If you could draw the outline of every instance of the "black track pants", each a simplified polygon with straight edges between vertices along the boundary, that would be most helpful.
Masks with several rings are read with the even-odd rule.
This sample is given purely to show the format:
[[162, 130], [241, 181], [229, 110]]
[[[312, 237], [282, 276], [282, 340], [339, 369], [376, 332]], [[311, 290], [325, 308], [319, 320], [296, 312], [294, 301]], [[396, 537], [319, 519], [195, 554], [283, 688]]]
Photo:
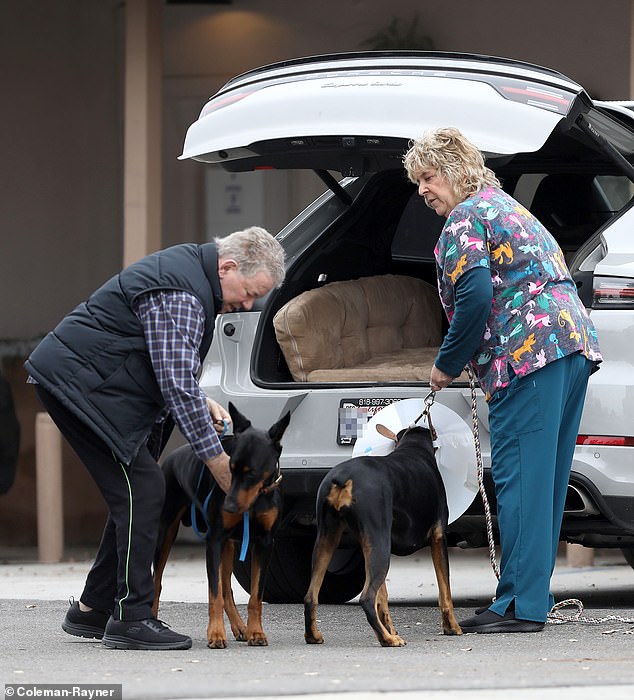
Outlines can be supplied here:
[[115, 619], [130, 620], [146, 619], [152, 616], [153, 585], [151, 568], [155, 549], [160, 516], [165, 494], [165, 482], [161, 468], [144, 445], [129, 466], [122, 464], [103, 441], [39, 384], [36, 389], [40, 399], [61, 432], [87, 468], [107, 503], [109, 513], [96, 559], [88, 575], [81, 600], [84, 604], [99, 610], [112, 610]]

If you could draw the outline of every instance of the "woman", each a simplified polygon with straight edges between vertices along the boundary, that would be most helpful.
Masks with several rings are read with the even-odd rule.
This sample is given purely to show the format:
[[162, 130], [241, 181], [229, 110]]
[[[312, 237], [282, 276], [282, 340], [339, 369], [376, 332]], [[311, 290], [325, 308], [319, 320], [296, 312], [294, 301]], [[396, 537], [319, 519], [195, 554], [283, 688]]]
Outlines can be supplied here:
[[429, 377], [434, 392], [448, 386], [469, 362], [488, 401], [491, 445], [491, 470], [496, 492], [501, 551], [501, 572], [494, 603], [459, 624], [464, 632], [541, 632], [553, 601], [548, 589], [555, 562], [571, 464], [589, 376], [601, 359], [595, 330], [580, 299], [557, 242], [532, 214], [502, 190], [494, 173], [486, 167], [481, 153], [455, 128], [441, 128], [413, 141], [404, 158], [405, 170], [427, 204], [446, 220], [435, 249], [440, 297], [450, 325]]

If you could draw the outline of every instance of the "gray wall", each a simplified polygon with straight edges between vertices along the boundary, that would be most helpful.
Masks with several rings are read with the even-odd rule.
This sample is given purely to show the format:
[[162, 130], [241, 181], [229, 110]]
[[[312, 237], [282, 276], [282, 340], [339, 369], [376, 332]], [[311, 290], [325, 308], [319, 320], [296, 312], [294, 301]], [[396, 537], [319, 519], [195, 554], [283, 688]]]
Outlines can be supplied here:
[[0, 338], [29, 338], [44, 331], [120, 264], [121, 254], [121, 117], [122, 11], [115, 0], [21, 0], [17, 2], [1, 1], [0, 6], [0, 63], [3, 67], [0, 149], [2, 156], [2, 183], [0, 187], [0, 215], [1, 227], [0, 288], [2, 303]]
[[629, 87], [630, 0], [609, 0], [599, 3], [589, 0], [478, 0], [451, 0], [443, 3], [427, 0], [400, 0], [393, 2], [378, 0], [322, 0], [318, 2], [292, 2], [288, 0], [234, 0], [233, 4], [210, 11], [208, 7], [166, 8], [170, 27], [165, 46], [166, 74], [185, 76], [221, 76], [285, 58], [336, 51], [357, 50], [361, 42], [389, 24], [394, 17], [408, 19], [418, 15], [419, 25], [433, 40], [437, 50], [470, 52], [510, 57], [552, 67], [581, 82], [592, 92], [611, 99], [624, 98]]

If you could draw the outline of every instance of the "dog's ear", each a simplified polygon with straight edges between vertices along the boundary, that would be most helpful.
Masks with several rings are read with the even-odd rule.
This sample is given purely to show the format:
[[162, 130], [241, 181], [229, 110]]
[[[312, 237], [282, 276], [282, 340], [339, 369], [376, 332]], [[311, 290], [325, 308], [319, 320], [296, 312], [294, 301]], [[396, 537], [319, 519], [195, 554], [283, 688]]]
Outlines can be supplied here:
[[279, 443], [285, 431], [289, 424], [290, 420], [290, 411], [289, 411], [281, 418], [269, 429], [268, 434], [272, 441], [276, 443]]
[[233, 425], [233, 431], [235, 435], [242, 432], [247, 429], [251, 426], [251, 422], [242, 414], [238, 410], [233, 404], [232, 402], [229, 402], [228, 407], [229, 413], [231, 417]]
[[385, 426], [381, 424], [377, 424], [376, 427], [377, 432], [383, 436], [397, 443], [397, 435], [391, 430]]

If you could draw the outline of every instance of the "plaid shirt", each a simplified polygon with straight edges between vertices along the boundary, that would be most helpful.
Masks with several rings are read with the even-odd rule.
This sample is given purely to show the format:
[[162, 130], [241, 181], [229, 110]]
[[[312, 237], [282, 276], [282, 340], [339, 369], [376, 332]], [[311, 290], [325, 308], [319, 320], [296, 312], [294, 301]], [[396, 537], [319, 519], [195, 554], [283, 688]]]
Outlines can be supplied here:
[[134, 310], [142, 324], [155, 375], [169, 411], [197, 456], [204, 461], [221, 453], [223, 449], [213, 425], [204, 394], [197, 381], [201, 368], [199, 353], [205, 322], [204, 310], [196, 297], [186, 292], [178, 291], [152, 291], [141, 295]]

